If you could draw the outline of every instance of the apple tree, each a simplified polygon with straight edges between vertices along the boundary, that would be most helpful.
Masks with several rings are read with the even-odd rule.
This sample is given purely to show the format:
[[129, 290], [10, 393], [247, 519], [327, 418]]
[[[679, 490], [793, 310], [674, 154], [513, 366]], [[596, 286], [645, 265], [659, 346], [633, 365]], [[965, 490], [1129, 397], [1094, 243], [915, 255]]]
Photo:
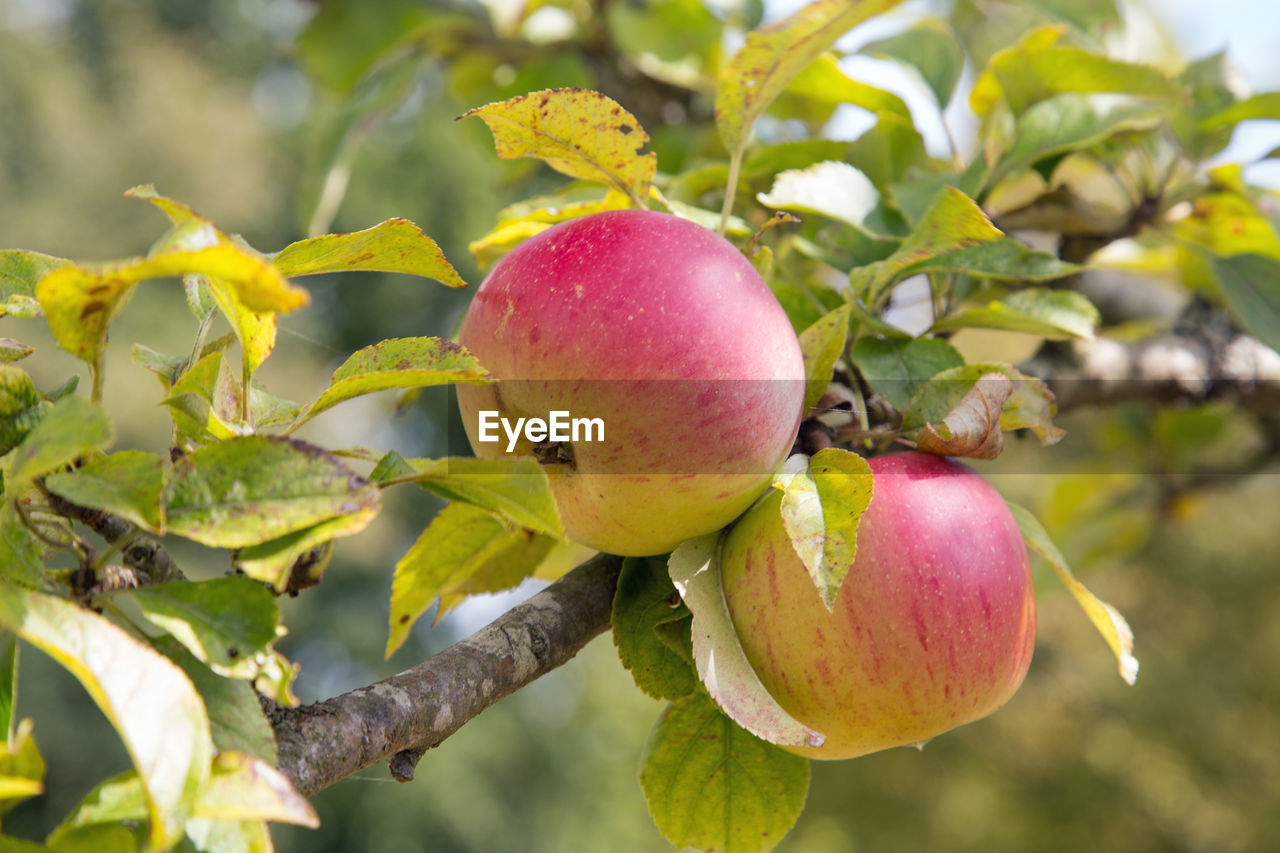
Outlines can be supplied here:
[[[298, 64], [344, 108], [336, 116], [306, 237], [265, 250], [149, 184], [126, 192], [168, 222], [148, 252], [95, 263], [9, 247], [0, 258], [0, 729], [0, 814], [43, 791], [42, 722], [17, 715], [20, 653], [43, 652], [74, 676], [116, 729], [134, 769], [101, 781], [44, 839], [0, 838], [2, 850], [272, 850], [269, 822], [319, 826], [308, 797], [380, 761], [407, 783], [425, 752], [607, 631], [638, 689], [665, 702], [645, 746], [638, 784], [659, 833], [676, 847], [744, 851], [775, 847], [804, 810], [812, 758], [841, 758], [924, 740], [995, 711], [1021, 684], [1036, 636], [1030, 550], [1043, 582], [1065, 583], [1130, 685], [1139, 672], [1126, 619], [1083, 586], [1035, 513], [1003, 497], [971, 469], [1012, 451], [1037, 471], [1072, 462], [1058, 416], [1090, 406], [1106, 419], [1113, 450], [1153, 478], [1101, 500], [1163, 508], [1228, 473], [1248, 473], [1280, 456], [1280, 247], [1276, 196], [1219, 156], [1242, 121], [1280, 118], [1280, 96], [1239, 92], [1221, 55], [1169, 68], [1113, 57], [1102, 46], [1122, 24], [1114, 4], [958, 2], [946, 18], [893, 18], [896, 0], [816, 0], [767, 25], [756, 3], [389, 4], [377, 18], [353, 0], [322, 4], [296, 41]], [[423, 489], [447, 502], [389, 571], [388, 657], [433, 607], [436, 620], [468, 598], [541, 578], [547, 586], [470, 637], [385, 680], [301, 706], [290, 688], [298, 667], [275, 647], [287, 627], [279, 597], [308, 598], [338, 551], [375, 536], [387, 492]], [[468, 106], [451, 127], [466, 144], [488, 133], [512, 185], [528, 192], [469, 245], [486, 281], [467, 283], [433, 238], [403, 217], [329, 234], [354, 153], [408, 99], [424, 66]], [[383, 340], [350, 354], [313, 400], [286, 400], [259, 372], [277, 348], [278, 316], [308, 307], [307, 276], [374, 271], [413, 276], [477, 293], [463, 327]], [[412, 458], [389, 446], [322, 446], [298, 436], [313, 419], [360, 396], [455, 385], [469, 437], [443, 458]], [[475, 418], [483, 408], [528, 419], [595, 404], [627, 441], [595, 472], [591, 446], [544, 434], [482, 447]], [[167, 354], [109, 334], [126, 303], [181, 285], [190, 313], [190, 348]], [[917, 107], [847, 70], [853, 53], [905, 67], [943, 127], [960, 99], [973, 111], [973, 140], [948, 132], [945, 153], [926, 144]], [[114, 388], [147, 381], [171, 424], [167, 446], [119, 446]], [[81, 366], [50, 386], [23, 368], [47, 356], [22, 341], [37, 323]], [[853, 109], [869, 123], [852, 141], [831, 131]], [[107, 347], [132, 346], [130, 370], [108, 370]], [[844, 36], [869, 22], [887, 34], [851, 48]], [[208, 564], [183, 564], [178, 542], [198, 543]], [[672, 380], [707, 381], [695, 394], [671, 391]]]

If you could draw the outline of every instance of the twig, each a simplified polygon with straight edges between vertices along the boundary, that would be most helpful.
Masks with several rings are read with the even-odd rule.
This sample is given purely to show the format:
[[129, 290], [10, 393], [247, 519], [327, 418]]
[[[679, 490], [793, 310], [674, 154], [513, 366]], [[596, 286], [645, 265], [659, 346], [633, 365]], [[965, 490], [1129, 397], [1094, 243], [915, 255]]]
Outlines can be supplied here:
[[392, 758], [395, 777], [408, 780], [421, 753], [446, 739], [483, 710], [571, 659], [586, 643], [609, 627], [613, 595], [622, 561], [617, 556], [598, 555], [481, 630], [409, 670], [375, 684], [306, 707], [268, 710], [278, 743], [279, 768], [305, 797], [379, 761]]

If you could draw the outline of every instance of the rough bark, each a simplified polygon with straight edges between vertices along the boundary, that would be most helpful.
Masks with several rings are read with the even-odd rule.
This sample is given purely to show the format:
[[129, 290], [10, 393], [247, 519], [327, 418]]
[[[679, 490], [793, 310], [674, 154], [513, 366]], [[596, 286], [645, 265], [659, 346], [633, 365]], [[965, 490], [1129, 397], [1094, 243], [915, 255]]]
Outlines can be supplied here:
[[424, 751], [439, 744], [481, 711], [571, 659], [586, 643], [609, 627], [613, 595], [622, 559], [600, 554], [474, 634], [412, 668], [385, 680], [312, 705], [291, 709], [272, 709], [269, 714], [276, 733], [279, 753], [278, 767], [306, 797], [378, 761], [390, 759], [393, 773], [402, 781], [412, 778], [414, 765]]

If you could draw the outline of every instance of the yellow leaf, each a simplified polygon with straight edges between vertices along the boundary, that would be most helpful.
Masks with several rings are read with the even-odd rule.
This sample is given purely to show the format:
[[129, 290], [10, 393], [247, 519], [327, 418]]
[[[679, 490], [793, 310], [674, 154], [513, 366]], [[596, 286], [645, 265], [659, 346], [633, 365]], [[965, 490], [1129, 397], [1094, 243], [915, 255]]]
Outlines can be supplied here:
[[754, 122], [798, 75], [828, 50], [840, 36], [862, 22], [900, 4], [901, 0], [816, 0], [784, 19], [748, 33], [745, 44], [729, 61], [721, 74], [715, 101], [716, 125], [727, 149], [733, 154], [740, 150]]
[[603, 184], [626, 194], [638, 208], [643, 206], [656, 170], [656, 154], [639, 155], [639, 149], [648, 142], [649, 137], [634, 116], [603, 94], [588, 90], [561, 88], [540, 91], [473, 109], [459, 117], [480, 117], [493, 132], [497, 153], [504, 159], [530, 157], [543, 160], [554, 169], [568, 176]]
[[1118, 610], [1094, 596], [1073, 574], [1066, 560], [1035, 516], [1022, 506], [1009, 502], [1009, 507], [1029, 548], [1035, 551], [1049, 563], [1110, 647], [1117, 659], [1122, 680], [1131, 685], [1135, 684], [1139, 669], [1139, 662], [1133, 654], [1134, 637], [1131, 628]]
[[337, 271], [360, 270], [374, 270], [409, 274], [432, 278], [450, 287], [465, 287], [466, 283], [447, 260], [438, 245], [410, 220], [394, 218], [358, 232], [326, 235], [299, 241], [285, 248], [273, 258], [273, 263], [284, 275], [297, 276]]
[[598, 212], [629, 207], [630, 201], [625, 194], [611, 190], [604, 199], [569, 203], [563, 205], [542, 207], [519, 215], [502, 217], [496, 227], [483, 237], [469, 244], [469, 248], [480, 266], [484, 268], [500, 259], [526, 239], [560, 222]]

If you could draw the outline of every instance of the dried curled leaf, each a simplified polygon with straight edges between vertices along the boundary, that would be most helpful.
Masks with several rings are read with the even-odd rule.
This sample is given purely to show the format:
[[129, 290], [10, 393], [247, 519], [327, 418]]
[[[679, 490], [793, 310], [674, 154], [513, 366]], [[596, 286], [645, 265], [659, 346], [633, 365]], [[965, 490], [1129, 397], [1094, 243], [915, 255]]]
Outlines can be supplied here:
[[925, 425], [917, 438], [917, 448], [936, 454], [984, 459], [995, 459], [1003, 449], [1003, 434], [999, 423], [1004, 407], [1014, 390], [1013, 382], [1005, 375], [995, 372], [983, 374], [939, 424], [930, 423]]

